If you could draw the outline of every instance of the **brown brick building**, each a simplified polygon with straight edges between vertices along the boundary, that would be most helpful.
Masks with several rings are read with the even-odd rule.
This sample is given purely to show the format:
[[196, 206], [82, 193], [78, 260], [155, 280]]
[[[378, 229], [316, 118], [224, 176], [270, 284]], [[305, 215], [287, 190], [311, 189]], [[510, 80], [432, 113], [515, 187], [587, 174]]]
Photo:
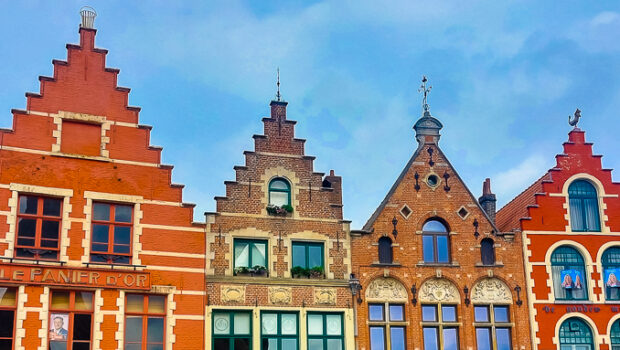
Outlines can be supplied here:
[[94, 47], [96, 30], [86, 20], [79, 31], [80, 45], [69, 44], [67, 61], [55, 60], [53, 77], [40, 77], [40, 93], [27, 93], [26, 110], [13, 110], [13, 129], [0, 129], [0, 348], [20, 350], [59, 349], [201, 349], [204, 345], [205, 224], [193, 223], [193, 205], [182, 202], [182, 185], [171, 183], [172, 166], [160, 164], [161, 148], [149, 145], [150, 126], [139, 124], [139, 108], [128, 106], [129, 89], [116, 86], [119, 70], [105, 67], [106, 50]]
[[255, 151], [245, 151], [245, 165], [234, 167], [236, 174], [235, 180], [226, 182], [226, 197], [216, 197], [217, 209], [216, 213], [206, 213], [207, 225], [207, 290], [208, 300], [206, 323], [207, 342], [206, 349], [228, 350], [257, 349], [283, 350], [314, 349], [353, 350], [354, 333], [351, 294], [348, 283], [351, 266], [351, 254], [348, 222], [342, 219], [342, 203], [341, 178], [332, 171], [328, 176], [313, 171], [313, 157], [304, 154], [304, 140], [293, 137], [295, 121], [288, 120], [286, 114], [287, 102], [281, 101], [279, 94], [277, 100], [271, 102], [271, 116], [263, 119], [264, 135], [254, 135]]
[[479, 203], [465, 185], [438, 145], [442, 124], [432, 116], [425, 100], [423, 117], [414, 125], [418, 147], [387, 195], [362, 229], [352, 232], [353, 272], [359, 279], [363, 288], [357, 306], [357, 346], [359, 350], [448, 349], [530, 349], [531, 345], [525, 292], [521, 238], [511, 233], [500, 233], [494, 225], [495, 201], [488, 181]]

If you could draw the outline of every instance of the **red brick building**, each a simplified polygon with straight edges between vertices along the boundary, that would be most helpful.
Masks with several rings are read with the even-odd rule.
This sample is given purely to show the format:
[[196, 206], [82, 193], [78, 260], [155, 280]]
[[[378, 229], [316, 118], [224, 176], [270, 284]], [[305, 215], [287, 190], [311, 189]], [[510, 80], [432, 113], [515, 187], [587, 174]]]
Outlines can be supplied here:
[[521, 288], [525, 287], [520, 236], [498, 230], [494, 224], [495, 199], [487, 179], [483, 195], [478, 201], [469, 190], [438, 145], [442, 124], [430, 114], [426, 100], [426, 89], [423, 115], [414, 126], [418, 147], [383, 201], [361, 230], [352, 231], [353, 272], [359, 279], [363, 288], [358, 300], [357, 311], [357, 346], [359, 350], [452, 349], [531, 349], [527, 306]]
[[40, 77], [40, 93], [27, 93], [26, 110], [13, 110], [13, 128], [0, 130], [0, 348], [22, 350], [57, 349], [201, 349], [204, 345], [205, 225], [193, 223], [193, 205], [182, 202], [182, 185], [171, 183], [172, 166], [161, 164], [161, 148], [149, 144], [150, 126], [139, 124], [139, 108], [128, 106], [129, 89], [116, 86], [119, 70], [105, 67], [106, 50], [95, 47], [95, 31], [91, 22], [85, 21], [79, 31], [80, 44], [67, 44], [68, 56], [66, 61], [54, 60], [54, 77]]
[[620, 346], [620, 285], [617, 281], [620, 264], [620, 216], [616, 215], [620, 210], [620, 185], [612, 180], [611, 170], [602, 167], [600, 155], [593, 154], [592, 144], [585, 141], [585, 132], [575, 127], [569, 134], [568, 141], [564, 143], [562, 153], [556, 155], [556, 166], [552, 168], [497, 213], [497, 225], [502, 230], [513, 230], [522, 234], [526, 259], [527, 293], [531, 311], [532, 333], [535, 349], [616, 349]]

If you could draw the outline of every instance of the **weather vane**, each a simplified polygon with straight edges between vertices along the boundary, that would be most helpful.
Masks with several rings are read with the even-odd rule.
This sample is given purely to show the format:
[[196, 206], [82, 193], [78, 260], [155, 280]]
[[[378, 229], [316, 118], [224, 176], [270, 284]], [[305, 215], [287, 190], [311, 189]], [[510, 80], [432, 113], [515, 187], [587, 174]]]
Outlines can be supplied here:
[[432, 88], [432, 86], [426, 87], [426, 84], [428, 80], [426, 76], [423, 76], [422, 80], [422, 84], [418, 90], [418, 92], [422, 92], [423, 94], [423, 99], [422, 103], [423, 111], [426, 115], [426, 111], [430, 113], [430, 108], [428, 104], [428, 95], [430, 92]]
[[280, 86], [280, 81], [279, 66], [277, 69], [277, 92], [276, 97], [277, 101], [281, 101]]
[[578, 107], [574, 113], [574, 116], [572, 120], [570, 114], [568, 118], [569, 125], [570, 125], [576, 128], [580, 118], [581, 118], [581, 112], [579, 108]]

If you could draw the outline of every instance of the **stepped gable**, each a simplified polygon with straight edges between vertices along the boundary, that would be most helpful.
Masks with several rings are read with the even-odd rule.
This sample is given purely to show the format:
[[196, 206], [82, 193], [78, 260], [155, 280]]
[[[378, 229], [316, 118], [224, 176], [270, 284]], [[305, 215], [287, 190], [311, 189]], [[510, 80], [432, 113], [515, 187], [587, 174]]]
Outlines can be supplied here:
[[[96, 30], [83, 27], [79, 29], [80, 45], [67, 44], [67, 61], [53, 60], [54, 72], [52, 77], [40, 76], [40, 93], [26, 93], [27, 101], [26, 110], [13, 110], [14, 117], [13, 130], [4, 132], [2, 146], [23, 147], [27, 139], [29, 149], [56, 152], [60, 151], [51, 145], [58, 144], [60, 119], [96, 124], [102, 126], [105, 138], [100, 153], [95, 150], [87, 155], [130, 161], [160, 164], [162, 147], [150, 146], [150, 131], [152, 127], [138, 124], [140, 107], [128, 106], [129, 88], [117, 87], [117, 76], [121, 70], [105, 67], [105, 58], [108, 51], [95, 47]], [[30, 124], [27, 137], [20, 128], [22, 124]], [[25, 123], [24, 118], [32, 119]]]
[[341, 177], [334, 174], [333, 169], [327, 177], [322, 173], [313, 171], [314, 156], [305, 155], [304, 148], [306, 140], [295, 137], [294, 132], [296, 121], [288, 120], [286, 114], [287, 102], [281, 101], [271, 101], [270, 105], [271, 111], [270, 116], [262, 119], [264, 126], [264, 133], [260, 135], [253, 135], [254, 143], [254, 151], [245, 151], [245, 165], [233, 167], [236, 173], [235, 181], [226, 181], [226, 197], [215, 197], [217, 212], [243, 213], [248, 214], [266, 215], [268, 183], [273, 177], [284, 177], [291, 181], [294, 193], [293, 197], [294, 217], [324, 218], [331, 219], [342, 219], [342, 204]]
[[551, 173], [547, 172], [520, 194], [499, 210], [496, 215], [496, 222], [497, 226], [500, 230], [505, 232], [520, 229], [520, 219], [528, 217], [528, 207], [536, 204], [536, 196], [543, 194], [543, 182], [551, 181]]
[[[593, 154], [592, 148], [593, 144], [585, 141], [585, 132], [578, 128], [574, 128], [569, 134], [569, 140], [563, 144], [563, 153], [556, 155], [556, 166], [550, 169], [547, 174], [501, 209], [498, 213], [498, 218], [501, 217], [507, 228], [514, 229], [519, 227], [513, 223], [508, 225], [510, 215], [516, 215], [520, 223], [520, 229], [527, 230], [564, 231], [568, 223], [565, 214], [566, 196], [559, 196], [567, 190], [568, 180], [580, 174], [587, 178], [600, 182], [606, 194], [610, 194], [614, 197], [620, 193], [620, 184], [612, 181], [612, 169], [603, 169], [601, 160], [602, 156]], [[606, 212], [614, 212], [620, 210], [620, 202], [604, 196], [603, 200], [605, 205], [601, 209], [606, 222], [612, 232], [620, 230], [620, 218], [604, 216]], [[527, 209], [525, 213], [517, 212], [518, 205]]]

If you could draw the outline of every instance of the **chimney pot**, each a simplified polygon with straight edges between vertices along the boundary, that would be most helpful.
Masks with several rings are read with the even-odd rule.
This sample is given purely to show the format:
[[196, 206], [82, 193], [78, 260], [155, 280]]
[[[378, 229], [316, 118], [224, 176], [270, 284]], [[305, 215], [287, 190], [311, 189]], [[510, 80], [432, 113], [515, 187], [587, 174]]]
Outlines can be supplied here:
[[483, 188], [482, 195], [478, 200], [480, 205], [494, 224], [495, 223], [496, 211], [496, 196], [491, 191], [491, 185], [490, 178], [486, 178], [483, 184]]
[[81, 22], [80, 27], [83, 28], [94, 29], [94, 21], [96, 16], [96, 12], [93, 8], [88, 6], [85, 6], [81, 8], [80, 12], [81, 18]]

